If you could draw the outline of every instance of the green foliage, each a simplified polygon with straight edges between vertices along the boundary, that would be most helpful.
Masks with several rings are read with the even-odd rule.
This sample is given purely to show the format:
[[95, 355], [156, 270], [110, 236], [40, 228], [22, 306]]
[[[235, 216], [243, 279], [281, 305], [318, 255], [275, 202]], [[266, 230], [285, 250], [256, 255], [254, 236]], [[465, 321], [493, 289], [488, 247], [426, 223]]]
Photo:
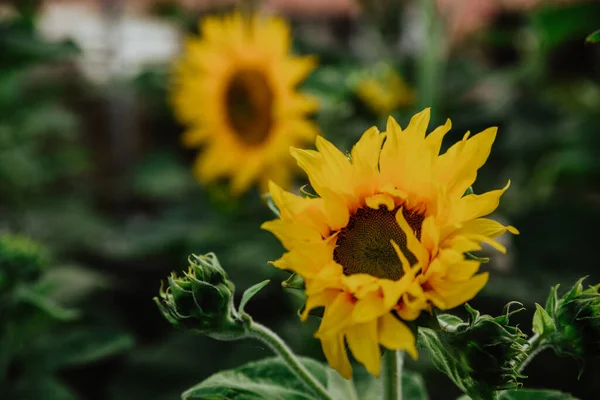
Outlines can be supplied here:
[[262, 289], [270, 282], [270, 280], [266, 280], [264, 281], [256, 284], [249, 288], [244, 292], [238, 308], [238, 310], [240, 314], [244, 313], [244, 311], [245, 307], [249, 300], [250, 300]]
[[[549, 390], [535, 390], [532, 389], [528, 390], [509, 390], [501, 392], [498, 396], [497, 400], [567, 400], [577, 400], [576, 398], [568, 394], [559, 391]], [[468, 400], [472, 399], [466, 395], [461, 397], [457, 400]]]
[[440, 317], [443, 327], [442, 331], [437, 332], [429, 328], [419, 327], [419, 346], [426, 349], [434, 365], [451, 379], [454, 384], [465, 393], [474, 398], [481, 399], [493, 399], [496, 391], [517, 388], [517, 381], [521, 376], [516, 367], [526, 356], [526, 342], [525, 335], [517, 328], [509, 325], [509, 316], [521, 310], [511, 311], [508, 303], [504, 315], [495, 318], [488, 315], [481, 315], [467, 304], [466, 308], [470, 315], [469, 322], [460, 322], [454, 317]]
[[600, 41], [600, 30], [598, 30], [594, 32], [587, 36], [586, 41], [588, 43], [599, 43]]
[[[309, 399], [313, 398], [308, 390], [301, 381], [299, 381], [280, 358], [271, 358], [247, 364], [230, 371], [223, 371], [211, 376], [206, 380], [184, 392], [181, 399], [204, 399], [240, 397], [250, 399]], [[313, 360], [305, 358], [301, 360], [303, 364], [323, 385], [327, 386], [327, 376], [326, 367]]]
[[[235, 398], [246, 399], [315, 399], [306, 387], [288, 368], [280, 358], [268, 358], [246, 364], [233, 370], [222, 371], [211, 376], [199, 384], [187, 390], [182, 396], [183, 400], [199, 399]], [[309, 358], [301, 358], [302, 363], [320, 383], [324, 385], [333, 400], [353, 400], [379, 398], [382, 393], [381, 380], [367, 374], [358, 378], [355, 388], [353, 381], [344, 379], [336, 372], [324, 365]], [[413, 400], [428, 400], [423, 380], [418, 374], [409, 372], [402, 375], [403, 398]]]
[[549, 49], [573, 37], [583, 36], [593, 29], [597, 27], [598, 19], [600, 15], [600, 7], [596, 4], [575, 3], [567, 6], [544, 7], [532, 14], [532, 23], [544, 47]]
[[47, 249], [38, 244], [26, 237], [10, 234], [0, 234], [0, 293], [5, 293], [9, 291], [20, 282], [32, 281], [36, 279], [47, 265], [48, 261]]
[[545, 311], [556, 328], [547, 336], [547, 343], [559, 354], [573, 357], [581, 362], [585, 356], [600, 357], [600, 300], [599, 285], [584, 289], [582, 283], [585, 278], [581, 278], [561, 297], [557, 296], [559, 285], [552, 288], [548, 297]]
[[546, 310], [536, 303], [536, 311], [533, 318], [532, 328], [533, 332], [541, 336], [548, 336], [552, 334], [556, 331], [556, 327], [552, 319], [549, 315]]

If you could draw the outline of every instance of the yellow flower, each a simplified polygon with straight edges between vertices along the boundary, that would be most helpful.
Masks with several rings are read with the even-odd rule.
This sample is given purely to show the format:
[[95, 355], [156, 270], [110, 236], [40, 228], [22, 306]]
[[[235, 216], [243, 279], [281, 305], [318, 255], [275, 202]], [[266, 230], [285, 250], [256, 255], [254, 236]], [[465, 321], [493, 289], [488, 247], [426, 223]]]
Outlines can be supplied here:
[[504, 252], [505, 248], [493, 239], [506, 231], [518, 234], [516, 229], [483, 217], [496, 210], [501, 196], [508, 187], [478, 195], [465, 193], [474, 182], [479, 168], [485, 163], [496, 135], [496, 128], [490, 128], [470, 138], [469, 133], [440, 156], [441, 141], [451, 127], [450, 120], [426, 135], [431, 112], [427, 109], [413, 117], [404, 131], [393, 118], [388, 118], [387, 132], [381, 133], [374, 127], [366, 131], [347, 157], [321, 136], [316, 139], [317, 152], [292, 148], [291, 153], [307, 174], [313, 188], [320, 197], [303, 198], [283, 190], [274, 183], [269, 184], [272, 198], [280, 210], [280, 219], [264, 223], [263, 227], [277, 236], [288, 251], [273, 264], [279, 268], [296, 272], [305, 279], [307, 302], [302, 318], [306, 319], [310, 310], [317, 307], [325, 307], [322, 322], [315, 336], [319, 338], [330, 365], [346, 378], [351, 377], [351, 368], [345, 349], [346, 342], [356, 359], [363, 364], [375, 376], [380, 374], [380, 345], [391, 350], [403, 349], [417, 359], [414, 335], [403, 321], [411, 321], [434, 306], [446, 310], [472, 299], [487, 283], [488, 273], [478, 273], [480, 262], [464, 258], [464, 253], [479, 250], [483, 241]]
[[415, 100], [415, 95], [414, 91], [395, 70], [388, 66], [383, 66], [379, 72], [379, 76], [368, 76], [361, 79], [356, 86], [356, 94], [373, 113], [383, 116], [388, 115], [392, 112], [400, 108], [409, 106], [413, 104]]
[[184, 145], [191, 147], [203, 146], [203, 153], [197, 158], [194, 168], [195, 175], [203, 183], [226, 177], [230, 177], [232, 194], [241, 194], [257, 181], [265, 186], [269, 179], [287, 187], [293, 163], [288, 151], [290, 146], [312, 142], [318, 133], [316, 126], [305, 117], [317, 109], [316, 100], [297, 91], [296, 86], [314, 69], [316, 62], [313, 57], [298, 57], [290, 54], [291, 39], [289, 25], [280, 18], [255, 15], [248, 16], [235, 13], [225, 17], [208, 17], [200, 22], [201, 37], [191, 37], [187, 39], [183, 56], [175, 65], [172, 92], [172, 102], [177, 116], [188, 128], [183, 137]]

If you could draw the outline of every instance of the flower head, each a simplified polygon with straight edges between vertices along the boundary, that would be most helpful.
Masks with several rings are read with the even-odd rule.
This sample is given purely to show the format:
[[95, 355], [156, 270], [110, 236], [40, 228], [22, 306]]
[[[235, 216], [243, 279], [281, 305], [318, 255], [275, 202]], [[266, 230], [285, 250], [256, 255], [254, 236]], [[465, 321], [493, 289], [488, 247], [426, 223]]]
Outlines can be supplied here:
[[374, 73], [359, 80], [356, 87], [356, 94], [374, 114], [383, 116], [387, 115], [401, 107], [406, 107], [412, 105], [415, 100], [415, 92], [404, 80], [402, 76], [389, 65], [383, 64], [373, 72]]
[[388, 119], [387, 130], [382, 134], [374, 127], [366, 131], [347, 157], [323, 137], [316, 139], [317, 151], [292, 149], [292, 154], [308, 176], [312, 187], [320, 197], [303, 198], [284, 191], [274, 183], [270, 185], [271, 195], [280, 212], [280, 219], [263, 223], [263, 228], [277, 235], [288, 252], [273, 264], [279, 268], [293, 271], [305, 278], [307, 301], [303, 318], [315, 307], [326, 308], [317, 334], [330, 365], [347, 378], [352, 374], [345, 348], [346, 342], [357, 360], [376, 376], [380, 371], [380, 344], [389, 349], [402, 349], [417, 358], [414, 335], [406, 324], [434, 306], [444, 310], [458, 306], [474, 297], [488, 281], [487, 273], [478, 274], [480, 261], [465, 258], [465, 253], [481, 249], [481, 243], [485, 242], [504, 252], [505, 248], [493, 239], [506, 231], [518, 233], [516, 229], [483, 217], [496, 210], [501, 196], [508, 187], [478, 195], [465, 193], [476, 179], [478, 169], [485, 163], [496, 135], [496, 128], [489, 128], [471, 138], [469, 133], [440, 156], [441, 141], [451, 126], [450, 121], [426, 135], [431, 111], [427, 109], [413, 117], [404, 131], [392, 118]]
[[553, 288], [546, 305], [546, 310], [554, 322], [555, 329], [549, 339], [551, 345], [558, 354], [569, 355], [581, 360], [586, 356], [600, 357], [600, 284], [584, 289], [581, 281], [585, 279], [581, 279], [560, 299], [557, 295], [558, 286]]
[[288, 147], [314, 140], [318, 132], [316, 126], [305, 117], [318, 108], [315, 100], [298, 92], [295, 87], [314, 69], [315, 61], [312, 57], [298, 57], [289, 54], [291, 43], [289, 25], [279, 18], [255, 15], [247, 16], [236, 13], [225, 17], [208, 17], [200, 22], [201, 38], [192, 37], [187, 40], [184, 54], [175, 67], [172, 100], [178, 119], [188, 127], [183, 138], [185, 145], [192, 147], [204, 146], [203, 152], [197, 159], [194, 169], [199, 181], [208, 182], [225, 177], [231, 178], [231, 189], [234, 194], [242, 193], [256, 181], [266, 184], [270, 179], [286, 187], [290, 173]]
[[233, 304], [233, 297], [234, 287], [232, 282], [228, 280], [227, 275], [219, 263], [217, 258], [213, 253], [201, 256], [192, 255], [189, 259], [189, 270], [179, 277], [174, 273], [169, 277], [166, 289], [161, 286], [159, 297], [154, 298], [165, 318], [175, 326], [188, 328], [217, 339], [226, 340], [237, 338], [245, 334], [244, 327]]

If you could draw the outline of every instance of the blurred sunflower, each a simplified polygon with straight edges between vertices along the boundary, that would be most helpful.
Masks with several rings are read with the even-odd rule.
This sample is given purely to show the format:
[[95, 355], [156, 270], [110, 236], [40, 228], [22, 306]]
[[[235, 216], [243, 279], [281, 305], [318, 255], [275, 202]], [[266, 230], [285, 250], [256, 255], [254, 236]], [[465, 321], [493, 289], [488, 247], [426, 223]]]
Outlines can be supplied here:
[[355, 89], [357, 97], [375, 114], [379, 116], [385, 116], [400, 108], [409, 106], [413, 104], [415, 100], [415, 92], [404, 80], [402, 76], [394, 69], [386, 65], [384, 66], [372, 76], [366, 76], [359, 80]]
[[422, 311], [431, 311], [433, 306], [446, 310], [472, 299], [487, 283], [488, 273], [477, 274], [481, 262], [465, 258], [465, 253], [481, 249], [481, 243], [485, 242], [505, 253], [505, 248], [493, 239], [506, 231], [518, 234], [516, 229], [482, 217], [497, 209], [501, 196], [508, 187], [478, 195], [465, 193], [476, 179], [478, 169], [485, 163], [496, 135], [496, 128], [489, 128], [471, 138], [468, 133], [443, 154], [439, 155], [443, 137], [451, 128], [450, 120], [426, 136], [431, 112], [427, 109], [412, 118], [404, 131], [393, 118], [388, 118], [387, 132], [381, 133], [374, 127], [366, 131], [347, 157], [321, 136], [316, 139], [317, 151], [292, 149], [292, 154], [309, 178], [311, 185], [320, 197], [304, 198], [288, 193], [272, 182], [269, 189], [280, 212], [280, 219], [264, 223], [262, 227], [277, 236], [288, 251], [273, 264], [279, 268], [296, 272], [305, 279], [307, 300], [302, 318], [306, 319], [311, 308], [325, 307], [323, 319], [315, 336], [319, 338], [330, 365], [346, 378], [351, 377], [351, 367], [345, 349], [346, 342], [357, 360], [376, 376], [380, 373], [380, 345], [393, 350], [402, 349], [417, 359], [414, 334], [403, 321], [415, 320]]
[[236, 13], [225, 17], [208, 17], [200, 22], [201, 38], [191, 37], [186, 40], [184, 56], [175, 64], [172, 100], [177, 117], [189, 127], [182, 138], [187, 147], [204, 146], [203, 153], [199, 155], [194, 167], [195, 176], [202, 182], [209, 182], [222, 177], [231, 177], [231, 192], [236, 195], [246, 191], [256, 180], [265, 186], [269, 179], [287, 187], [293, 165], [288, 150], [291, 145], [299, 145], [313, 140], [318, 133], [317, 127], [305, 117], [318, 109], [316, 100], [297, 91], [296, 86], [314, 69], [316, 62], [313, 57], [298, 57], [289, 54], [291, 42], [289, 25], [280, 18]]

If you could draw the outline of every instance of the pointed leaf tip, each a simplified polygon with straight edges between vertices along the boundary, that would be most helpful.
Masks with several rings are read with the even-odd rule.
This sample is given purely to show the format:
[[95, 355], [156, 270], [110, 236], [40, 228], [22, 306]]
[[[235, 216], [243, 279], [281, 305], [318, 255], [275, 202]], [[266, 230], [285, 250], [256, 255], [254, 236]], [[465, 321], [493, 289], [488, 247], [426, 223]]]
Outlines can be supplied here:
[[245, 307], [249, 300], [253, 297], [263, 288], [271, 281], [269, 280], [265, 280], [252, 286], [245, 291], [240, 302], [239, 309], [240, 314], [244, 313], [244, 311]]

